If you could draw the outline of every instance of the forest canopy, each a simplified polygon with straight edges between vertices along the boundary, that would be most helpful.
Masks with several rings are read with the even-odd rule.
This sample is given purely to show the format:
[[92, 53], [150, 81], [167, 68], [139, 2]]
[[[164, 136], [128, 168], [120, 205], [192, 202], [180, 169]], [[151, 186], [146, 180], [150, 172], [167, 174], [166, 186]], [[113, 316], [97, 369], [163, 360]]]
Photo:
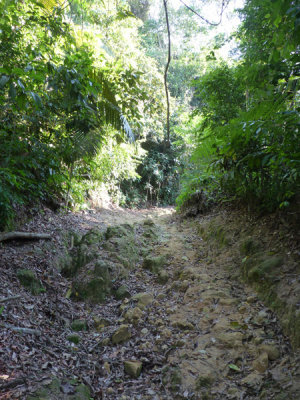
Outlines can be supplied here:
[[[300, 8], [297, 1], [277, 0], [247, 0], [238, 13], [242, 22], [231, 35], [214, 31], [214, 27], [199, 18], [182, 3], [167, 2], [171, 31], [171, 61], [168, 76], [171, 109], [170, 122], [170, 144], [166, 140], [166, 103], [163, 76], [168, 53], [168, 41], [163, 1], [133, 0], [118, 2], [94, 0], [22, 0], [3, 0], [0, 6], [0, 211], [1, 230], [12, 225], [18, 207], [41, 202], [68, 207], [84, 206], [91, 192], [104, 187], [115, 202], [129, 206], [148, 204], [174, 204], [176, 197], [179, 209], [193, 193], [204, 192], [208, 201], [240, 200], [264, 211], [286, 208], [299, 192], [299, 60]], [[205, 16], [205, 3], [190, 2], [190, 6], [199, 14]], [[225, 2], [211, 1], [219, 15]], [[231, 54], [224, 56], [221, 49], [231, 41]]]

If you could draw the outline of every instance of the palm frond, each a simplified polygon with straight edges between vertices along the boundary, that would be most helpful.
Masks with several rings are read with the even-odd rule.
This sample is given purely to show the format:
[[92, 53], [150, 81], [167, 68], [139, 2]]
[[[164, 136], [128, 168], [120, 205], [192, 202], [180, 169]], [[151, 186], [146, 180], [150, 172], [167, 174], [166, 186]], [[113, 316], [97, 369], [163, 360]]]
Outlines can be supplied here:
[[111, 89], [108, 82], [105, 78], [104, 74], [101, 71], [94, 69], [92, 73], [92, 78], [98, 82], [102, 87], [102, 97], [99, 102], [100, 118], [104, 119], [105, 123], [112, 125], [115, 129], [123, 131], [126, 135], [130, 142], [134, 142], [135, 138], [129, 123], [118, 104], [114, 93]]
[[71, 165], [80, 160], [87, 157], [90, 158], [94, 157], [98, 153], [103, 137], [99, 131], [94, 130], [87, 133], [79, 129], [75, 129], [71, 132], [70, 132], [63, 146], [64, 150], [62, 156], [64, 161], [67, 165]]

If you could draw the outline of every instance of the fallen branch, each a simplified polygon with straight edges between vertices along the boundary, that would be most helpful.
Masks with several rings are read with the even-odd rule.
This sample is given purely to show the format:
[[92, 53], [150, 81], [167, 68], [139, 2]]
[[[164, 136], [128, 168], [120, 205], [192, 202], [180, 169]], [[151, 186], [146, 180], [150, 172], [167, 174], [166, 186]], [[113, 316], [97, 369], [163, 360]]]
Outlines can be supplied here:
[[1, 323], [0, 322], [0, 326], [5, 328], [10, 329], [13, 331], [21, 333], [30, 334], [37, 335], [35, 336], [39, 336], [41, 335], [41, 331], [34, 329], [19, 327], [14, 326], [9, 324]]
[[22, 296], [20, 295], [16, 295], [14, 296], [8, 297], [1, 299], [0, 298], [0, 303], [2, 303], [17, 299], [18, 299]]
[[51, 239], [51, 235], [49, 234], [41, 233], [21, 232], [6, 232], [8, 233], [4, 233], [0, 234], [0, 242], [3, 241], [7, 240], [20, 239], [27, 239], [31, 240], [40, 239]]

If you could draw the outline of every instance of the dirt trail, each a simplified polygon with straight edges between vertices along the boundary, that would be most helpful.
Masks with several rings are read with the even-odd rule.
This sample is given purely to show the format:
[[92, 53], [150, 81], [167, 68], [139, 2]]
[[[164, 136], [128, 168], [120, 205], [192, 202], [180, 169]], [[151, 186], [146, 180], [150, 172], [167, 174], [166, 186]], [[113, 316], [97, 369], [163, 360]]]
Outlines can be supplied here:
[[[168, 391], [173, 391], [173, 398], [202, 399], [296, 399], [300, 392], [299, 372], [296, 356], [291, 353], [288, 341], [283, 336], [276, 317], [258, 298], [252, 289], [233, 280], [229, 272], [217, 265], [209, 250], [210, 245], [197, 235], [193, 221], [171, 222], [168, 217], [157, 222], [168, 232], [170, 239], [164, 246], [158, 246], [156, 250], [157, 254], [171, 254], [169, 269], [173, 282], [160, 290], [159, 297], [163, 299], [164, 306], [158, 305], [156, 312], [161, 316], [160, 327], [161, 337], [167, 352], [167, 371], [163, 380]], [[204, 222], [210, 216], [202, 218]]]
[[[275, 315], [262, 303], [250, 288], [233, 279], [226, 268], [220, 268], [209, 248], [214, 244], [208, 244], [197, 232], [195, 222], [188, 220], [182, 221], [169, 208], [129, 212], [108, 211], [101, 213], [87, 213], [82, 216], [44, 218], [43, 223], [45, 228], [61, 225], [85, 233], [93, 227], [104, 231], [107, 225], [134, 224], [134, 236], [137, 248], [144, 246], [144, 260], [140, 259], [127, 275], [119, 279], [116, 287], [125, 287], [129, 295], [119, 298], [108, 297], [104, 304], [92, 304], [88, 301], [73, 302], [66, 293], [71, 281], [61, 276], [48, 266], [48, 293], [33, 297], [25, 292], [23, 301], [3, 314], [7, 324], [12, 322], [11, 314], [18, 315], [19, 326], [24, 306], [28, 317], [25, 326], [32, 328], [38, 325], [42, 333], [41, 337], [34, 338], [13, 333], [8, 329], [1, 332], [4, 339], [6, 362], [10, 364], [12, 355], [15, 359], [11, 369], [2, 367], [2, 377], [14, 370], [16, 379], [26, 371], [26, 378], [15, 387], [2, 390], [2, 398], [53, 399], [106, 399], [133, 400], [144, 399], [161, 400], [184, 399], [192, 400], [255, 399], [296, 399], [300, 392], [299, 371], [299, 356], [292, 352], [288, 341], [284, 336]], [[85, 324], [85, 328], [75, 333], [79, 341], [70, 343], [70, 323], [78, 319]], [[15, 270], [19, 265], [13, 244], [1, 254], [8, 260], [10, 255], [14, 254]], [[74, 387], [79, 383], [83, 383], [90, 393], [74, 394]], [[31, 251], [34, 245], [27, 244], [21, 248], [24, 255]], [[14, 294], [13, 287], [6, 281], [7, 292], [2, 296]], [[114, 237], [105, 242], [104, 250], [115, 244]], [[16, 364], [28, 363], [19, 369]], [[36, 386], [41, 386], [40, 391], [36, 391]], [[51, 291], [55, 287], [55, 297]]]

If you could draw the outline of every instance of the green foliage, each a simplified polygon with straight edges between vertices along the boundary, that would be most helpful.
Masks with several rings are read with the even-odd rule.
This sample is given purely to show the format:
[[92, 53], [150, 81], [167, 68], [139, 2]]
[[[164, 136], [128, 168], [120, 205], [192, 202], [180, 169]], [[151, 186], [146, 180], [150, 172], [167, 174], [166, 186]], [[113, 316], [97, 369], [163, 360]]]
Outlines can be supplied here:
[[181, 169], [181, 162], [178, 157], [179, 153], [179, 149], [174, 142], [168, 147], [164, 141], [155, 140], [148, 138], [141, 146], [147, 152], [139, 160], [139, 164], [137, 168], [138, 177], [134, 179], [127, 179], [122, 182], [121, 188], [126, 197], [126, 205], [143, 205], [147, 204], [156, 205], [158, 204], [163, 205], [174, 204], [178, 192], [179, 178], [179, 173]]
[[195, 96], [198, 101], [198, 107], [203, 118], [202, 122], [201, 131], [207, 127], [212, 128], [226, 124], [233, 118], [237, 116], [239, 111], [245, 108], [245, 98], [238, 74], [235, 68], [230, 68], [224, 61], [219, 65], [215, 65], [202, 76], [196, 80], [194, 84], [195, 88]]
[[[223, 63], [210, 69], [196, 81], [197, 110], [193, 113], [201, 116], [196, 135], [196, 149], [194, 153], [195, 168], [192, 174], [187, 173], [188, 177], [178, 200], [179, 206], [191, 192], [204, 188], [210, 192], [217, 187], [229, 198], [242, 200], [250, 205], [264, 211], [270, 211], [288, 206], [291, 198], [299, 193], [300, 183], [299, 88], [299, 78], [297, 70], [299, 64], [297, 60], [299, 29], [299, 8], [289, 1], [281, 0], [261, 2], [257, 0], [248, 0], [242, 12], [243, 22], [237, 34], [240, 41], [241, 59], [238, 65], [233, 67]], [[207, 180], [207, 171], [211, 172], [212, 180]]]
[[[134, 151], [122, 148], [122, 142], [135, 140], [128, 119], [133, 127], [139, 127], [143, 107], [154, 110], [155, 100], [149, 99], [143, 87], [145, 80], [139, 70], [120, 60], [112, 60], [108, 53], [98, 49], [87, 31], [81, 30], [73, 23], [64, 23], [66, 11], [76, 24], [80, 3], [74, 2], [69, 9], [66, 2], [25, 0], [5, 2], [0, 4], [0, 119], [1, 123], [0, 140], [1, 151], [0, 160], [0, 229], [6, 229], [13, 222], [15, 206], [35, 201], [46, 201], [51, 198], [64, 199], [69, 206], [82, 199], [91, 179], [107, 181], [113, 176], [114, 186], [118, 180], [134, 176], [135, 161], [131, 161]], [[89, 9], [88, 2], [80, 2], [86, 7], [80, 17], [88, 24], [98, 16], [104, 17], [105, 5], [95, 0], [93, 9]], [[113, 18], [106, 22], [110, 25], [132, 17], [128, 8], [119, 6], [110, 13]], [[112, 129], [114, 133], [113, 159], [103, 150], [108, 148]], [[101, 155], [105, 158], [106, 172], [101, 171]], [[119, 164], [112, 168], [117, 159]]]
[[220, 195], [220, 188], [218, 183], [220, 178], [220, 173], [211, 169], [211, 158], [214, 151], [214, 143], [207, 138], [206, 138], [194, 150], [189, 160], [185, 165], [184, 171], [181, 176], [180, 183], [180, 192], [176, 200], [176, 205], [178, 210], [183, 209], [193, 194], [202, 192], [205, 196], [207, 203], [213, 203]]

